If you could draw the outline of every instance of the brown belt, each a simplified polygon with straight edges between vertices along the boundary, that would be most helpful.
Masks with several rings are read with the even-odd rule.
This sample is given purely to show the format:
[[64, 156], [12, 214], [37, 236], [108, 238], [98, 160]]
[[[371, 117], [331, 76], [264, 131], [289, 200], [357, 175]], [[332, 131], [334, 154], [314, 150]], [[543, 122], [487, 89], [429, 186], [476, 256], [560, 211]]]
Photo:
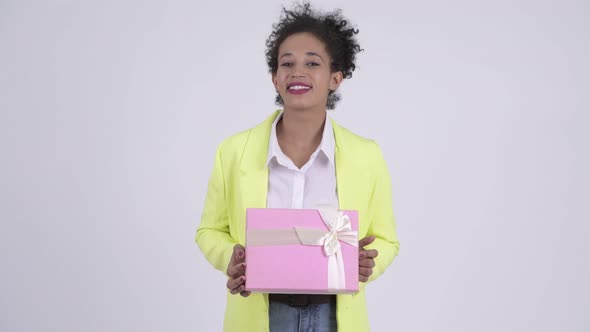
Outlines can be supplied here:
[[305, 294], [269, 294], [269, 301], [274, 302], [278, 302], [285, 303], [291, 306], [296, 307], [302, 307], [306, 306], [310, 304], [316, 304], [335, 303], [336, 299], [336, 295], [331, 295], [315, 294], [311, 295]]

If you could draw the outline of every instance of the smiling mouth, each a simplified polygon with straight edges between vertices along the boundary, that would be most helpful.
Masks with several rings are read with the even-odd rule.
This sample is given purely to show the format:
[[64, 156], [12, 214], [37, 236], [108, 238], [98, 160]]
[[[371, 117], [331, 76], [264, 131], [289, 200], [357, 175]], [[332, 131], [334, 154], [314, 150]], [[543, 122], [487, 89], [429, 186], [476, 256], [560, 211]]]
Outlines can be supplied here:
[[293, 86], [289, 87], [289, 90], [307, 90], [311, 89], [310, 87], [306, 86], [294, 85], [296, 86]]
[[302, 94], [307, 92], [312, 89], [311, 88], [309, 85], [297, 82], [298, 83], [292, 83], [288, 85], [287, 90], [289, 93], [298, 94]]

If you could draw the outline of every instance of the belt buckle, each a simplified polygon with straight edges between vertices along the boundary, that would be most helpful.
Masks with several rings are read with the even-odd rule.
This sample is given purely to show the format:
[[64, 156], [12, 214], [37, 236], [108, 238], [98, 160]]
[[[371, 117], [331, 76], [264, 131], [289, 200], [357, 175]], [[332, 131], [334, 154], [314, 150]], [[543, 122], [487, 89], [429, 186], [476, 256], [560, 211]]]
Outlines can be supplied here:
[[300, 294], [289, 294], [288, 297], [288, 304], [293, 307], [303, 307], [308, 306], [309, 302], [309, 296]]

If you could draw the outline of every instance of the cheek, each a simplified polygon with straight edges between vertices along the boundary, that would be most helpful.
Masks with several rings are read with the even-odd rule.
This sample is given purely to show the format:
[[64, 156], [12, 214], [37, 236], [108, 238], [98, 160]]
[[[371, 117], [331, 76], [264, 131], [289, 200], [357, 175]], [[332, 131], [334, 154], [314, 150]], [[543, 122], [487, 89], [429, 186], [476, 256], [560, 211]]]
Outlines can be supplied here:
[[276, 82], [278, 85], [285, 84], [286, 79], [286, 75], [285, 73], [277, 72], [276, 81]]
[[326, 73], [318, 73], [316, 76], [316, 82], [320, 82], [322, 86], [329, 86], [330, 82], [330, 75]]

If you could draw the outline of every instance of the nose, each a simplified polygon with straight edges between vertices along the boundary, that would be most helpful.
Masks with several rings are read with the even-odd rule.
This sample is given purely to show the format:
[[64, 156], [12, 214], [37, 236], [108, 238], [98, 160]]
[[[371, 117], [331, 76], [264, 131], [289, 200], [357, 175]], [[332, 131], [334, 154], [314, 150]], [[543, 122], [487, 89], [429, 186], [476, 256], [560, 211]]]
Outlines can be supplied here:
[[296, 77], [304, 77], [306, 74], [306, 69], [304, 65], [297, 64], [292, 67], [291, 77], [295, 78]]

